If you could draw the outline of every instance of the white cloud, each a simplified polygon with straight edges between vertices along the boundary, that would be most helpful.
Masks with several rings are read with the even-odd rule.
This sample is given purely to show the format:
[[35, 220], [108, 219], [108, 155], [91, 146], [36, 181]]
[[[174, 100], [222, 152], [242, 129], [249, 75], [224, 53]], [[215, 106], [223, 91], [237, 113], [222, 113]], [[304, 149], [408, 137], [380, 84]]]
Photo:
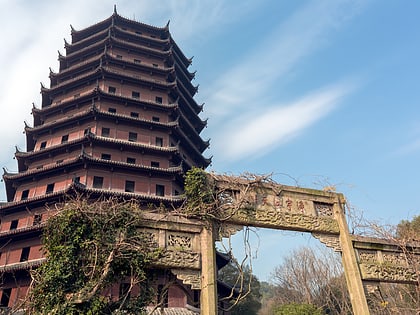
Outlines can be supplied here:
[[339, 103], [340, 99], [352, 90], [352, 85], [347, 85], [339, 85], [331, 87], [309, 94], [302, 98], [289, 104], [276, 104], [257, 111], [255, 110], [249, 112], [232, 121], [226, 121], [224, 130], [217, 135], [213, 142], [216, 151], [220, 159], [235, 160], [242, 158], [252, 156], [258, 156], [266, 154], [274, 148], [288, 141], [310, 126], [330, 113]]

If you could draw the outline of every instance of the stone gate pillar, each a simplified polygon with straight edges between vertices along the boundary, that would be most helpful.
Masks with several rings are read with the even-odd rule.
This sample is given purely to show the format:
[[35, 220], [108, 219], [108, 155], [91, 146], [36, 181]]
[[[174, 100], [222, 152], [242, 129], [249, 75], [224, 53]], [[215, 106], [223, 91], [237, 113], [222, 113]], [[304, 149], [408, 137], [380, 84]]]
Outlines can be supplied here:
[[200, 301], [201, 315], [216, 315], [218, 310], [217, 301], [217, 276], [216, 257], [215, 244], [214, 225], [210, 222], [204, 226], [201, 235], [201, 270], [202, 274], [201, 279], [201, 294]]
[[356, 256], [346, 220], [343, 206], [339, 199], [334, 205], [334, 214], [339, 226], [340, 233], [339, 236], [342, 254], [342, 261], [347, 285], [350, 297], [354, 315], [368, 315], [370, 314], [365, 294], [360, 271], [357, 261]]

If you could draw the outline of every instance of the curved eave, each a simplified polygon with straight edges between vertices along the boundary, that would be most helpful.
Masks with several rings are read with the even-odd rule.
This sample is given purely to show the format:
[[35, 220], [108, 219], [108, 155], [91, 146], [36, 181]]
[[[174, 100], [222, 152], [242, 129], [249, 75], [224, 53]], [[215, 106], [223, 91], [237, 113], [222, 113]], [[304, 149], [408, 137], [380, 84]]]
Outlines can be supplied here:
[[156, 68], [149, 64], [145, 63], [137, 63], [128, 59], [119, 59], [114, 56], [107, 51], [104, 51], [102, 54], [96, 55], [81, 62], [79, 62], [69, 67], [64, 69], [57, 73], [50, 74], [50, 78], [57, 80], [66, 75], [76, 72], [88, 67], [96, 64], [99, 68], [101, 61], [109, 61], [115, 64], [126, 66], [127, 65], [131, 66], [136, 69], [141, 69], [148, 72], [158, 73], [162, 75], [167, 75], [175, 70], [174, 66], [170, 67], [162, 67]]
[[149, 101], [137, 99], [127, 96], [123, 96], [110, 93], [107, 92], [99, 88], [98, 91], [100, 95], [106, 97], [115, 101], [122, 101], [126, 103], [128, 102], [138, 104], [139, 106], [162, 110], [166, 110], [170, 109], [172, 110], [178, 108], [178, 104], [176, 103], [167, 104], [157, 103], [153, 101]]
[[150, 87], [159, 88], [163, 90], [167, 90], [176, 86], [175, 82], [168, 82], [160, 80], [150, 79], [150, 77], [146, 75], [129, 75], [123, 71], [115, 70], [108, 66], [100, 66], [100, 67], [85, 73], [72, 79], [67, 80], [52, 87], [51, 88], [41, 87], [41, 92], [45, 98], [45, 96], [50, 96], [56, 93], [60, 93], [62, 89], [67, 89], [71, 87], [76, 87], [85, 85], [87, 81], [93, 82], [97, 79], [101, 79], [102, 75], [115, 76], [118, 80], [122, 79], [126, 81], [136, 83], [136, 84], [141, 83]]
[[107, 18], [86, 28], [80, 30], [76, 30], [72, 27], [71, 33], [72, 39], [72, 43], [76, 43], [94, 34], [99, 31], [106, 29], [113, 24], [120, 25], [119, 23], [124, 23], [132, 26], [136, 29], [141, 30], [141, 29], [156, 33], [156, 34], [167, 33], [168, 31], [168, 26], [160, 27], [150, 25], [125, 18], [114, 12], [114, 14]]
[[192, 63], [192, 59], [191, 58], [187, 58], [179, 47], [176, 43], [172, 37], [171, 38], [171, 42], [172, 46], [171, 48], [178, 58], [183, 65], [187, 68]]
[[16, 158], [19, 162], [29, 158], [41, 157], [43, 155], [48, 155], [53, 154], [57, 152], [66, 151], [69, 147], [76, 146], [78, 150], [80, 145], [90, 142], [98, 144], [106, 144], [107, 146], [112, 145], [125, 149], [130, 149], [140, 150], [148, 152], [164, 154], [173, 154], [179, 151], [179, 147], [162, 147], [153, 145], [145, 144], [138, 142], [131, 142], [127, 140], [122, 140], [99, 136], [92, 133], [90, 133], [79, 139], [72, 140], [62, 144], [61, 143], [53, 146], [48, 147], [44, 149], [36, 151], [24, 152], [16, 152], [15, 155]]
[[15, 263], [13, 264], [9, 264], [2, 266], [0, 266], [0, 273], [11, 273], [22, 270], [30, 270], [39, 266], [46, 261], [46, 258], [39, 258], [39, 259], [22, 262]]
[[179, 125], [178, 121], [174, 121], [166, 123], [162, 122], [156, 122], [156, 121], [133, 117], [116, 113], [112, 113], [98, 110], [95, 106], [89, 107], [89, 109], [74, 115], [70, 117], [66, 117], [61, 119], [38, 126], [32, 127], [26, 125], [24, 129], [28, 138], [32, 134], [52, 129], [57, 129], [82, 119], [87, 119], [97, 117], [101, 117], [111, 119], [115, 119], [119, 121], [123, 121], [140, 124], [150, 127], [155, 128], [160, 128], [169, 129], [177, 127]]
[[184, 108], [183, 103], [185, 106], [187, 111], [188, 110], [191, 114], [192, 117], [196, 116], [199, 121], [198, 115], [202, 110], [203, 106], [199, 106], [192, 97], [186, 97], [184, 93], [183, 94], [180, 90], [178, 86], [176, 86], [172, 91], [174, 92], [175, 96], [180, 98], [183, 102], [178, 102], [180, 108], [182, 109]]
[[179, 205], [184, 202], [185, 198], [180, 196], [161, 196], [145, 194], [133, 193], [94, 188], [89, 188], [81, 184], [76, 184], [75, 182], [74, 186], [75, 190], [82, 193], [86, 193], [89, 195], [94, 196], [94, 195], [98, 196], [115, 197], [125, 199], [131, 199], [136, 200], [139, 202], [146, 202], [144, 203], [152, 202], [160, 204], [161, 203], [168, 205]]
[[[59, 60], [61, 65], [64, 65], [66, 61], [71, 61], [75, 59], [79, 59], [84, 56], [90, 52], [103, 52], [108, 45], [115, 47], [128, 48], [133, 50], [148, 54], [162, 58], [166, 57], [170, 55], [170, 50], [161, 50], [148, 47], [144, 45], [137, 44], [119, 39], [114, 36], [110, 35], [105, 38], [97, 42], [92, 43], [90, 46], [84, 47], [71, 53], [67, 55], [59, 54]], [[64, 69], [65, 67], [61, 67]]]
[[205, 158], [202, 153], [205, 149], [201, 151], [197, 148], [197, 147], [185, 134], [180, 128], [177, 128], [176, 131], [177, 132], [181, 142], [188, 147], [188, 151], [193, 153], [195, 157], [194, 161], [195, 160], [197, 163], [196, 167], [197, 166], [201, 166], [206, 167], [211, 164], [211, 158]]
[[61, 172], [85, 163], [100, 165], [114, 168], [127, 169], [138, 172], [153, 173], [164, 175], [182, 174], [182, 166], [171, 167], [166, 169], [162, 168], [147, 166], [139, 164], [133, 164], [124, 162], [100, 159], [99, 158], [95, 158], [85, 153], [83, 153], [72, 159], [63, 162], [59, 164], [54, 164], [48, 165], [40, 169], [34, 169], [14, 174], [7, 173], [2, 176], [5, 182], [24, 179], [28, 177], [32, 177], [45, 176], [52, 173]]
[[42, 223], [30, 226], [28, 226], [23, 228], [19, 228], [12, 230], [4, 231], [0, 233], [0, 240], [3, 238], [9, 238], [18, 236], [19, 237], [23, 236], [27, 236], [34, 233], [40, 233], [41, 229], [46, 225], [46, 222], [40, 222]]

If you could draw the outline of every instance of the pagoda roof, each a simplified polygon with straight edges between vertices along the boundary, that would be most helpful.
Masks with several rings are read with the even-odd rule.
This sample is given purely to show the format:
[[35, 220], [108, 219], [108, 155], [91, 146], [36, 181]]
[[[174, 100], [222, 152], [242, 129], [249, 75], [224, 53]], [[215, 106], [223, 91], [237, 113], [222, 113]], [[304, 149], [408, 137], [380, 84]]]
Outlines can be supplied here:
[[103, 111], [97, 108], [95, 104], [92, 104], [89, 108], [85, 110], [70, 116], [63, 117], [54, 121], [48, 122], [38, 126], [31, 127], [26, 124], [25, 129], [24, 128], [26, 134], [30, 134], [56, 128], [62, 126], [62, 124], [67, 124], [72, 123], [81, 119], [85, 119], [93, 117], [115, 118], [133, 122], [139, 123], [150, 126], [165, 128], [173, 128], [179, 125], [179, 121], [172, 121], [167, 123], [150, 120], [138, 117], [133, 117], [117, 113], [112, 113], [107, 111]]
[[35, 225], [25, 226], [27, 227], [18, 228], [11, 230], [4, 231], [0, 232], [0, 239], [7, 237], [12, 237], [12, 236], [25, 234], [26, 235], [34, 232], [38, 232], [40, 231], [42, 227], [46, 225], [46, 222], [42, 222], [40, 223]]
[[58, 170], [64, 170], [77, 165], [88, 162], [95, 164], [105, 165], [109, 167], [116, 167], [135, 170], [136, 172], [142, 171], [158, 173], [163, 174], [178, 174], [182, 173], [182, 165], [177, 166], [175, 167], [163, 168], [148, 166], [140, 164], [134, 164], [120, 161], [106, 160], [98, 158], [95, 158], [83, 151], [81, 154], [71, 159], [66, 160], [58, 164], [56, 163], [44, 166], [43, 168], [38, 169], [38, 168], [25, 171], [13, 174], [8, 172], [4, 170], [3, 178], [5, 182], [14, 180], [21, 179], [28, 177], [33, 177], [39, 175], [45, 175], [49, 173], [54, 172]]
[[139, 30], [143, 29], [153, 33], [160, 34], [167, 34], [169, 31], [169, 25], [167, 24], [163, 27], [158, 27], [128, 19], [121, 16], [115, 11], [110, 17], [109, 17], [99, 22], [81, 30], [77, 30], [72, 27], [71, 34], [72, 38], [72, 42], [75, 43], [83, 39], [92, 35], [101, 30], [106, 29], [111, 25], [117, 25], [124, 24], [129, 25]]
[[57, 73], [50, 70], [50, 78], [57, 78], [82, 68], [87, 65], [91, 65], [97, 63], [100, 65], [101, 60], [108, 60], [113, 61], [117, 63], [122, 63], [125, 65], [130, 65], [136, 68], [142, 68], [145, 70], [159, 73], [163, 74], [167, 74], [172, 72], [175, 70], [175, 66], [167, 67], [155, 67], [151, 64], [146, 63], [142, 62], [143, 63], [137, 63], [131, 60], [127, 59], [122, 60], [117, 58], [113, 55], [108, 52], [109, 51], [104, 51], [102, 54], [96, 55], [81, 62], [79, 62], [65, 69], [64, 69]]
[[120, 39], [116, 37], [111, 34], [110, 33], [107, 37], [90, 45], [79, 49], [66, 55], [59, 54], [59, 60], [61, 61], [70, 60], [75, 58], [79, 58], [80, 55], [84, 55], [88, 52], [93, 50], [104, 49], [108, 46], [106, 45], [118, 46], [118, 45], [124, 48], [128, 48], [142, 52], [152, 55], [160, 57], [167, 57], [171, 54], [171, 50], [161, 50], [149, 47]]
[[46, 261], [46, 258], [38, 258], [38, 259], [26, 261], [24, 262], [19, 262], [2, 266], [0, 266], [0, 273], [6, 273], [15, 272], [21, 270], [29, 270], [39, 266]]
[[163, 48], [169, 47], [170, 43], [169, 37], [164, 39], [155, 37], [145, 36], [145, 35], [125, 30], [117, 25], [112, 24], [102, 30], [92, 34], [91, 36], [87, 37], [76, 42], [69, 43], [65, 40], [65, 49], [68, 54], [73, 52], [83, 47], [90, 45], [96, 41], [101, 40], [106, 37], [111, 33], [117, 36], [123, 36], [128, 38], [132, 37], [135, 41], [142, 42], [146, 45], [160, 46]]
[[96, 87], [80, 95], [77, 99], [71, 98], [62, 101], [62, 102], [40, 108], [32, 107], [32, 113], [34, 116], [34, 121], [41, 114], [51, 113], [55, 111], [61, 113], [61, 110], [69, 106], [75, 106], [80, 104], [80, 102], [93, 100], [92, 99], [93, 96], [99, 96], [104, 97], [126, 103], [130, 102], [131, 103], [140, 105], [143, 107], [145, 106], [160, 110], [175, 109], [179, 107], [177, 102], [168, 104], [158, 103], [154, 101], [148, 100], [137, 99], [127, 96], [123, 96], [109, 93], [98, 87]]
[[61, 190], [53, 192], [49, 194], [42, 195], [25, 199], [26, 200], [12, 201], [6, 202], [0, 206], [0, 213], [4, 214], [6, 213], [15, 212], [17, 208], [27, 211], [29, 206], [35, 204], [45, 205], [49, 202], [52, 202], [64, 198], [66, 198], [73, 193], [86, 194], [90, 197], [98, 196], [115, 197], [125, 199], [137, 200], [139, 202], [152, 202], [170, 204], [180, 204], [186, 199], [182, 195], [176, 196], [160, 196], [148, 194], [131, 193], [127, 192], [93, 188], [89, 188], [80, 183], [72, 182], [73, 183]]
[[175, 153], [179, 151], [179, 146], [168, 147], [164, 147], [138, 142], [133, 142], [126, 140], [117, 139], [106, 137], [99, 136], [91, 132], [87, 133], [87, 134], [80, 138], [68, 141], [69, 142], [54, 145], [41, 150], [26, 152], [21, 151], [17, 150], [15, 154], [16, 159], [18, 160], [29, 158], [35, 156], [47, 155], [51, 154], [56, 151], [66, 151], [70, 147], [74, 145], [78, 146], [88, 142], [99, 143], [110, 145], [115, 145], [119, 147], [132, 148], [137, 150], [141, 149], [146, 151], [162, 153]]
[[75, 86], [79, 86], [85, 84], [87, 80], [92, 80], [96, 79], [105, 74], [108, 75], [112, 75], [117, 76], [119, 80], [122, 78], [128, 81], [133, 81], [136, 83], [141, 82], [145, 84], [163, 89], [169, 89], [175, 87], [176, 83], [174, 82], [168, 82], [156, 79], [152, 79], [148, 76], [142, 75], [136, 75], [128, 74], [127, 72], [114, 69], [108, 66], [100, 66], [95, 69], [82, 74], [78, 76], [60, 83], [52, 87], [48, 88], [41, 85], [41, 92], [47, 95], [56, 92], [60, 92], [62, 88], [67, 88], [70, 84], [75, 84]]
[[183, 65], [187, 68], [192, 63], [192, 59], [194, 58], [187, 58], [179, 47], [176, 43], [172, 37], [171, 38], [171, 52], [172, 50], [181, 63]]

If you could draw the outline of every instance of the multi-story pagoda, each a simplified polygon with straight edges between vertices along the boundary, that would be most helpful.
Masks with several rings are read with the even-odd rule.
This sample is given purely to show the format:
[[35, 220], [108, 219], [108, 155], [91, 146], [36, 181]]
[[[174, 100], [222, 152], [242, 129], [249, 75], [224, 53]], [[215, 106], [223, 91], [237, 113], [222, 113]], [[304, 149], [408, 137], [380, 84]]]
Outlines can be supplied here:
[[198, 89], [191, 82], [195, 75], [187, 70], [192, 60], [186, 58], [171, 36], [168, 27], [156, 27], [123, 18], [114, 9], [114, 14], [101, 22], [81, 30], [71, 29], [72, 43], [65, 42], [66, 55], [59, 54], [59, 72], [50, 71], [50, 88], [41, 85], [42, 103], [41, 108], [33, 107], [33, 126], [25, 125], [27, 147], [25, 153], [17, 149], [15, 154], [18, 164], [18, 173], [4, 172], [4, 177], [8, 201], [0, 206], [1, 227], [0, 234], [1, 249], [0, 272], [2, 276], [0, 306], [5, 307], [15, 305], [26, 296], [30, 281], [29, 270], [41, 264], [45, 259], [42, 254], [40, 237], [42, 227], [49, 215], [45, 205], [59, 201], [67, 194], [74, 192], [87, 193], [91, 196], [116, 196], [129, 199], [135, 198], [142, 204], [173, 204], [181, 201], [180, 196], [183, 190], [183, 174], [193, 166], [205, 168], [211, 161], [202, 155], [209, 143], [201, 139], [200, 133], [207, 123], [198, 117], [202, 107], [193, 98]]

